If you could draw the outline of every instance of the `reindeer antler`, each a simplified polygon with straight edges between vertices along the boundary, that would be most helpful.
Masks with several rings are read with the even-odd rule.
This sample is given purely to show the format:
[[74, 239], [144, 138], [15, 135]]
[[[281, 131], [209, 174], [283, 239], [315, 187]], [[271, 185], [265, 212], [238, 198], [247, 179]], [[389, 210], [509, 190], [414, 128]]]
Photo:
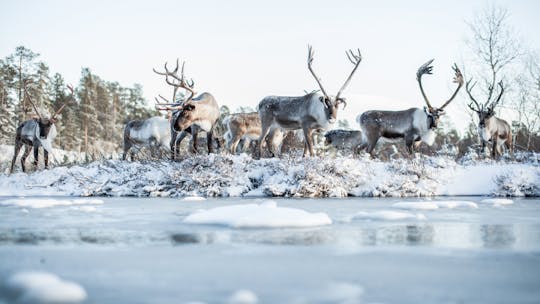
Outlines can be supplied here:
[[23, 81], [24, 93], [25, 91], [24, 97], [27, 98], [28, 98], [28, 100], [34, 109], [36, 113], [40, 119], [42, 118], [36, 106], [33, 102], [31, 98], [29, 92], [28, 94], [27, 85], [28, 85], [33, 82], [29, 79], [27, 79]]
[[466, 83], [466, 91], [469, 97], [476, 106], [476, 109], [473, 108], [471, 103], [468, 104], [469, 108], [474, 111], [477, 112], [478, 112], [482, 111], [483, 107], [481, 107], [472, 94], [472, 90], [476, 84], [476, 82], [475, 82], [471, 85], [473, 78], [470, 78]]
[[357, 53], [355, 54], [352, 50], [346, 51], [346, 54], [349, 60], [354, 66], [354, 67], [347, 79], [338, 92], [336, 96], [336, 100], [339, 99], [339, 96], [348, 85], [359, 65], [362, 60], [362, 56], [360, 50], [361, 49], [357, 49]]
[[454, 83], [458, 83], [458, 86], [449, 100], [448, 100], [438, 109], [444, 109], [457, 95], [457, 94], [462, 86], [463, 86], [463, 76], [461, 72], [456, 63], [455, 62], [453, 67], [452, 67], [455, 73], [455, 76], [453, 80]]
[[492, 112], [496, 106], [497, 106], [501, 99], [504, 92], [504, 87], [503, 82], [502, 80], [498, 82], [498, 86], [500, 87], [500, 91], [498, 96], [496, 100], [490, 104], [489, 108]]
[[308, 64], [308, 68], [311, 73], [317, 82], [321, 91], [325, 97], [325, 104], [327, 98], [328, 100], [329, 96], [324, 89], [321, 82], [319, 78], [315, 73], [312, 68], [312, 64], [314, 57], [313, 58], [314, 53], [311, 45], [308, 45], [308, 58], [307, 62]]
[[[67, 103], [68, 102], [62, 104], [62, 105], [55, 113], [51, 118], [53, 121], [57, 115], [61, 113], [61, 112], [67, 104]], [[74, 90], [72, 86], [73, 85], [67, 85], [68, 90], [71, 92], [71, 96], [73, 100], [75, 99], [74, 94]]]
[[431, 66], [431, 65], [434, 60], [435, 59], [432, 59], [427, 62], [418, 68], [417, 73], [417, 81], [418, 81], [421, 92], [422, 95], [429, 109], [433, 108], [430, 103], [424, 91], [422, 84], [422, 76], [425, 74], [432, 74], [433, 66]]
[[[166, 76], [166, 80], [167, 84], [172, 85], [175, 89], [173, 93], [173, 102], [176, 95], [176, 91], [178, 88], [182, 88], [189, 92], [190, 92], [190, 96], [184, 101], [186, 102], [190, 100], [194, 97], [195, 93], [194, 88], [194, 82], [191, 78], [191, 83], [185, 79], [184, 71], [185, 61], [183, 62], [181, 72], [181, 77], [177, 74], [179, 67], [179, 59], [177, 58], [175, 69], [170, 72], [167, 66], [167, 61], [164, 66], [166, 72], [160, 72], [154, 69], [152, 70], [157, 74]], [[169, 76], [178, 81], [178, 83], [173, 82], [169, 78]]]

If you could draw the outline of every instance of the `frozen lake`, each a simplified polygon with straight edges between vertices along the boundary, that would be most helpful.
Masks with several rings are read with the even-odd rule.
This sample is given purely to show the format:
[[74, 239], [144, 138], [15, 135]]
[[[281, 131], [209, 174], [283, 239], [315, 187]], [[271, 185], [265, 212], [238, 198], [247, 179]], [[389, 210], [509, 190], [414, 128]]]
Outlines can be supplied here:
[[326, 213], [333, 223], [327, 225], [299, 228], [234, 228], [224, 225], [205, 225], [185, 223], [185, 217], [199, 210], [239, 204], [262, 204], [267, 199], [219, 199], [193, 200], [150, 198], [101, 198], [97, 201], [77, 201], [65, 197], [43, 203], [40, 199], [0, 197], [0, 281], [2, 285], [0, 302], [11, 303], [14, 297], [5, 286], [10, 277], [22, 271], [42, 271], [79, 284], [87, 293], [86, 303], [375, 303], [540, 303], [540, 199], [521, 199], [486, 201], [481, 197], [462, 197], [423, 199], [384, 199], [362, 198], [340, 199], [274, 199], [278, 207], [298, 208], [311, 213]]

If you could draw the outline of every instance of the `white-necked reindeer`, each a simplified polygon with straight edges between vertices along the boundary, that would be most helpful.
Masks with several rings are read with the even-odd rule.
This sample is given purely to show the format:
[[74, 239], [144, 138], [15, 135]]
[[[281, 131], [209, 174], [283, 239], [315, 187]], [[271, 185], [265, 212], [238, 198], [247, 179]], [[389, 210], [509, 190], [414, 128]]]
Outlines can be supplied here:
[[[37, 117], [23, 122], [19, 125], [16, 131], [15, 148], [13, 158], [11, 164], [10, 172], [13, 173], [16, 159], [23, 145], [25, 146], [25, 150], [21, 159], [21, 163], [22, 171], [26, 173], [25, 162], [33, 146], [34, 158], [34, 164], [37, 169], [38, 166], [39, 147], [44, 147], [44, 158], [45, 168], [48, 168], [49, 164], [49, 153], [53, 153], [52, 146], [52, 142], [57, 134], [55, 124], [57, 121], [57, 115], [59, 115], [66, 105], [65, 102], [50, 118], [41, 116], [36, 106], [31, 99], [25, 87], [25, 96], [29, 101], [36, 113]], [[72, 87], [68, 85], [68, 88], [71, 93], [71, 97], [74, 98], [74, 92]]]
[[512, 133], [510, 125], [506, 121], [495, 116], [495, 108], [498, 104], [503, 96], [504, 90], [503, 82], [501, 80], [498, 84], [499, 88], [499, 94], [495, 101], [490, 102], [490, 100], [494, 90], [493, 86], [488, 87], [488, 99], [485, 104], [479, 104], [473, 96], [471, 92], [476, 83], [470, 85], [472, 78], [466, 84], [466, 90], [472, 103], [467, 104], [469, 108], [478, 114], [479, 119], [478, 130], [479, 135], [482, 145], [481, 151], [483, 154], [487, 143], [491, 143], [492, 147], [491, 156], [496, 159], [502, 155], [502, 146], [505, 145], [508, 150], [512, 153]]
[[169, 121], [163, 117], [155, 116], [157, 117], [152, 117], [145, 120], [132, 120], [127, 123], [124, 129], [123, 154], [122, 159], [126, 160], [128, 152], [130, 152], [131, 160], [134, 160], [134, 154], [132, 150], [133, 146], [148, 146], [152, 157], [158, 156], [161, 149], [168, 150], [171, 139], [171, 135]]
[[362, 59], [359, 49], [356, 54], [351, 51], [346, 53], [349, 60], [353, 63], [354, 67], [352, 71], [341, 88], [335, 96], [328, 95], [322, 85], [320, 80], [312, 69], [313, 53], [311, 46], [308, 46], [308, 68], [318, 84], [322, 94], [312, 93], [297, 97], [271, 96], [265, 97], [258, 105], [257, 109], [261, 120], [262, 130], [259, 142], [259, 155], [263, 154], [263, 145], [267, 136], [274, 130], [278, 128], [285, 130], [295, 130], [302, 129], [304, 134], [304, 158], [309, 150], [310, 156], [315, 156], [313, 149], [313, 132], [316, 130], [325, 130], [336, 121], [338, 106], [342, 104], [346, 105], [345, 98], [341, 97], [341, 93], [346, 88], [357, 69]]
[[[182, 65], [181, 76], [177, 74], [179, 67], [179, 61], [177, 60], [175, 70], [169, 71], [166, 62], [164, 66], [166, 72], [161, 72], [154, 70], [155, 73], [166, 76], [166, 82], [173, 87], [185, 89], [190, 95], [181, 103], [156, 103], [156, 109], [170, 111], [171, 113], [171, 132], [176, 132], [180, 133], [177, 138], [174, 133], [171, 142], [171, 150], [173, 150], [173, 160], [178, 152], [179, 143], [184, 137], [186, 132], [191, 133], [193, 137], [193, 150], [197, 153], [197, 143], [196, 141], [198, 134], [201, 130], [207, 132], [207, 141], [208, 153], [213, 153], [213, 129], [220, 116], [219, 107], [214, 97], [210, 93], [206, 92], [194, 97], [196, 93], [194, 90], [194, 82], [189, 83], [185, 78], [184, 73], [184, 69], [185, 61]], [[177, 81], [177, 83], [169, 80], [169, 76]]]
[[444, 109], [456, 96], [463, 84], [463, 77], [458, 67], [454, 64], [453, 69], [455, 73], [454, 83], [459, 84], [450, 98], [442, 106], [438, 108], [431, 105], [423, 89], [422, 82], [422, 75], [427, 74], [432, 74], [432, 59], [420, 67], [417, 72], [417, 79], [421, 93], [427, 106], [422, 109], [418, 108], [411, 108], [407, 110], [397, 111], [391, 111], [373, 110], [362, 113], [356, 119], [360, 126], [364, 138], [364, 142], [363, 146], [367, 147], [367, 152], [371, 154], [379, 139], [383, 138], [390, 141], [404, 139], [408, 151], [412, 154], [414, 151], [414, 146], [418, 146], [422, 141], [431, 146], [435, 139], [436, 135], [434, 131], [437, 127], [441, 115], [445, 114]]

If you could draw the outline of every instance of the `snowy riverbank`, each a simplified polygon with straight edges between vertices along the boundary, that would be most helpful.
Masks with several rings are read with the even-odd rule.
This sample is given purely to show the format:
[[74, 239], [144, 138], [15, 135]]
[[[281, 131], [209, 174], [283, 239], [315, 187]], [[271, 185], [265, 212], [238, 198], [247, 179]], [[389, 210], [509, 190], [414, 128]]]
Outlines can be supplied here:
[[0, 174], [0, 196], [64, 195], [79, 196], [138, 196], [171, 197], [194, 196], [274, 196], [297, 197], [340, 197], [351, 196], [410, 197], [448, 195], [536, 196], [540, 196], [540, 167], [537, 154], [517, 162], [496, 162], [489, 160], [469, 160], [458, 162], [446, 157], [421, 157], [411, 160], [402, 159], [386, 162], [364, 158], [295, 158], [255, 160], [246, 155], [235, 156], [227, 155], [201, 155], [191, 157], [179, 162], [127, 162], [116, 160], [103, 160], [81, 166], [61, 167], [30, 173]]

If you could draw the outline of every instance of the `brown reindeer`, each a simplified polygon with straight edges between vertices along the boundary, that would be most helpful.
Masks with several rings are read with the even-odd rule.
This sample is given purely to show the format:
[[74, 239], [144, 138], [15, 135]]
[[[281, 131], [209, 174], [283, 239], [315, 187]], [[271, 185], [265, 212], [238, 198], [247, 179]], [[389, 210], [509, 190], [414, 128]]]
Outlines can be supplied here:
[[472, 102], [467, 105], [473, 111], [477, 113], [479, 118], [478, 131], [482, 146], [481, 151], [483, 154], [487, 143], [492, 143], [491, 158], [499, 158], [502, 154], [502, 146], [505, 145], [508, 150], [512, 153], [512, 133], [510, 125], [506, 121], [495, 116], [495, 108], [502, 98], [504, 91], [504, 86], [502, 81], [498, 82], [499, 89], [500, 87], [498, 96], [494, 101], [489, 102], [495, 88], [491, 85], [488, 89], [488, 100], [483, 104], [479, 104], [473, 96], [472, 91], [476, 83], [471, 84], [472, 78], [466, 84], [466, 90]]
[[[224, 138], [231, 154], [236, 154], [237, 148], [240, 141], [244, 139], [244, 143], [251, 141], [258, 140], [261, 134], [261, 124], [258, 112], [252, 112], [250, 113], [238, 113], [227, 116], [223, 121], [226, 131], [224, 135]], [[275, 128], [268, 137], [268, 140], [271, 147], [270, 152], [274, 155], [279, 155], [284, 134], [279, 128]]]

